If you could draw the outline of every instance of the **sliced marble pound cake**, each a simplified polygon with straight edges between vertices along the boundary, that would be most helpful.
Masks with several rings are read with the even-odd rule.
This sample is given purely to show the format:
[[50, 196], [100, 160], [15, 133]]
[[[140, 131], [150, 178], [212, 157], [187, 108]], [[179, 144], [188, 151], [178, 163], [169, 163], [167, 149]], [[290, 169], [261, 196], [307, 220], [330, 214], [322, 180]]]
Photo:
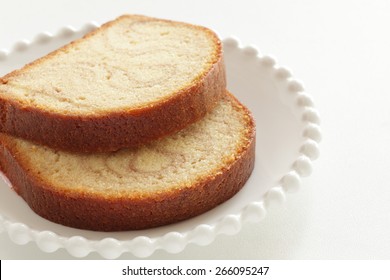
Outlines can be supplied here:
[[77, 228], [104, 231], [113, 231], [150, 228], [180, 221], [200, 214], [211, 209], [230, 198], [242, 188], [253, 170], [255, 156], [255, 125], [251, 113], [228, 92], [214, 109], [199, 121], [174, 134], [138, 147], [113, 152], [84, 154], [59, 151], [24, 140], [0, 133], [0, 167], [12, 184], [14, 189], [36, 213], [54, 222]]
[[114, 151], [124, 147], [134, 147], [147, 142], [173, 133], [202, 118], [205, 114], [213, 109], [218, 101], [224, 94], [226, 85], [221, 43], [215, 34], [209, 29], [184, 23], [158, 19], [135, 15], [125, 15], [103, 25], [81, 39], [75, 41], [5, 76], [0, 79], [0, 131], [57, 149], [81, 152]]

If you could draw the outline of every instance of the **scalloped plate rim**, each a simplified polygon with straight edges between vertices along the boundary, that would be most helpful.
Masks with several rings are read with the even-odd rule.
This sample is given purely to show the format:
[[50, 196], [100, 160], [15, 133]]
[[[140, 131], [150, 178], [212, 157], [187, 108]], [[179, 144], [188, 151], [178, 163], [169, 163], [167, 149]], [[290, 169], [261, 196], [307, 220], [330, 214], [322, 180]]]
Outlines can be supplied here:
[[[191, 231], [183, 233], [172, 231], [158, 237], [149, 237], [140, 235], [128, 240], [119, 240], [109, 237], [93, 241], [77, 235], [69, 237], [63, 236], [52, 231], [39, 231], [25, 224], [7, 218], [0, 213], [0, 233], [5, 230], [13, 242], [20, 244], [26, 244], [34, 241], [42, 251], [53, 252], [61, 248], [66, 249], [71, 256], [82, 258], [93, 252], [98, 252], [103, 258], [114, 259], [126, 252], [130, 252], [135, 256], [141, 258], [151, 256], [156, 250], [164, 250], [170, 253], [178, 253], [184, 250], [187, 245], [191, 243], [201, 246], [206, 246], [213, 242], [217, 236], [223, 234], [230, 235], [237, 234], [241, 229], [243, 222], [259, 222], [266, 216], [268, 206], [273, 201], [282, 202], [286, 200], [285, 193], [298, 190], [301, 178], [310, 175], [312, 167], [312, 161], [316, 159], [319, 153], [318, 144], [321, 140], [320, 121], [318, 112], [315, 108], [310, 96], [306, 94], [301, 83], [293, 78], [290, 71], [286, 68], [276, 66], [276, 60], [269, 56], [260, 56], [256, 46], [242, 46], [237, 37], [231, 36], [222, 40], [225, 46], [237, 49], [271, 67], [282, 78], [290, 81], [291, 90], [299, 93], [300, 106], [307, 108], [303, 117], [302, 121], [307, 123], [305, 131], [305, 141], [302, 145], [301, 152], [295, 162], [293, 167], [278, 180], [280, 183], [270, 187], [262, 199], [248, 204], [236, 214], [230, 214], [210, 225], [205, 223], [194, 226]], [[0, 49], [0, 63], [7, 58], [10, 54], [28, 49], [31, 44], [45, 42], [56, 39], [56, 37], [79, 33], [80, 36], [100, 26], [94, 22], [90, 22], [77, 29], [71, 26], [65, 26], [61, 28], [54, 34], [47, 32], [42, 32], [35, 36], [33, 40], [21, 40], [15, 43], [11, 50]], [[27, 231], [29, 238], [19, 240], [14, 236]], [[198, 240], [190, 236], [202, 231], [206, 237]], [[84, 250], [74, 250], [75, 244], [83, 244]], [[113, 251], [109, 249], [114, 247], [118, 248]]]

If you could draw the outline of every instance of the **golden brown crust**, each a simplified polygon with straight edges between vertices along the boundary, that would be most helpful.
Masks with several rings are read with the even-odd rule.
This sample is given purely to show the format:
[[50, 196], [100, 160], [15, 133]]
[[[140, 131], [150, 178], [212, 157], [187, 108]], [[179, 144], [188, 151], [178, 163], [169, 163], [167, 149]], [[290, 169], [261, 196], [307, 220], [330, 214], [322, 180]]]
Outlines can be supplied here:
[[241, 189], [249, 177], [254, 167], [255, 153], [255, 129], [254, 120], [247, 110], [249, 121], [247, 138], [239, 151], [235, 160], [223, 166], [221, 170], [192, 186], [177, 190], [173, 190], [144, 197], [133, 197], [109, 198], [100, 196], [92, 196], [86, 193], [55, 190], [37, 176], [33, 176], [28, 165], [11, 141], [7, 141], [10, 137], [0, 134], [0, 168], [9, 179], [17, 193], [22, 196], [32, 209], [41, 216], [54, 222], [73, 227], [101, 231], [113, 231], [142, 229], [164, 225], [180, 221], [203, 213], [229, 199]]
[[[207, 31], [214, 39], [216, 47], [216, 54], [214, 63], [208, 71], [200, 76], [198, 81], [165, 100], [144, 108], [124, 110], [100, 115], [68, 115], [46, 111], [17, 102], [0, 96], [0, 131], [57, 149], [80, 152], [93, 152], [114, 151], [124, 147], [133, 147], [175, 132], [198, 120], [214, 108], [218, 100], [225, 94], [226, 82], [221, 43], [214, 33], [204, 27], [192, 26]], [[24, 69], [35, 65], [48, 58], [77, 44], [78, 39], [68, 45], [9, 74], [0, 79], [0, 83], [6, 84], [8, 79]], [[116, 20], [105, 24], [100, 29], [88, 34], [83, 38], [91, 36], [100, 30], [108, 27], [125, 16], [122, 16]], [[139, 16], [135, 16], [141, 20], [150, 20], [150, 18]]]

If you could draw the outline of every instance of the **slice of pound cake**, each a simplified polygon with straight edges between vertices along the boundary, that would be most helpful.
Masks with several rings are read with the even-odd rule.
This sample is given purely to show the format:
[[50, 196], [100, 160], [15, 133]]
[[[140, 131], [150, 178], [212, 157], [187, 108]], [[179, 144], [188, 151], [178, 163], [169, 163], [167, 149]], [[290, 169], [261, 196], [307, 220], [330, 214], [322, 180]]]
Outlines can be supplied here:
[[216, 103], [224, 94], [226, 85], [221, 43], [214, 32], [206, 28], [178, 22], [133, 15], [126, 15], [106, 24], [82, 38], [71, 43], [5, 76], [0, 79], [0, 131], [9, 134], [62, 150], [82, 152], [113, 151], [123, 147], [133, 147], [175, 132], [198, 120], [215, 107]]
[[108, 153], [82, 154], [59, 151], [4, 134], [0, 134], [0, 167], [12, 184], [14, 189], [29, 205], [38, 214], [54, 222], [72, 227], [102, 231], [115, 231], [150, 228], [180, 221], [201, 214], [229, 199], [241, 189], [249, 177], [254, 167], [255, 151], [255, 125], [251, 113], [231, 95], [227, 94], [218, 104], [216, 108], [199, 121], [176, 133], [137, 148], [125, 149]]

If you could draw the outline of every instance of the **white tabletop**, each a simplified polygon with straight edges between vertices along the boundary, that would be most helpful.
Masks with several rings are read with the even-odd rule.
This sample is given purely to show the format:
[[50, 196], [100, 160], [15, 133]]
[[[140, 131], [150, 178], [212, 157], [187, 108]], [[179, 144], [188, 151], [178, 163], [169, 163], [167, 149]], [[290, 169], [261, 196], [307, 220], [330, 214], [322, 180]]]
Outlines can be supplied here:
[[[307, 92], [311, 94], [321, 115], [323, 139], [320, 145], [321, 157], [315, 162], [313, 175], [304, 179], [300, 192], [288, 195], [286, 204], [272, 207], [264, 220], [256, 224], [247, 224], [236, 236], [219, 236], [211, 245], [204, 247], [189, 245], [183, 252], [174, 255], [160, 251], [149, 257], [153, 259], [390, 259], [390, 132], [390, 83], [388, 78], [390, 66], [390, 2], [385, 0], [349, 1], [319, 1], [299, 0], [295, 1], [213, 0], [182, 1], [178, 0], [88, 1], [71, 0], [45, 1], [0, 0], [0, 48], [10, 48], [16, 40], [29, 39], [41, 31], [54, 32], [64, 25], [80, 26], [84, 23], [92, 20], [102, 23], [125, 13], [135, 13], [204, 25], [217, 31], [222, 38], [235, 34], [243, 43], [256, 45], [263, 54], [270, 54], [277, 58], [278, 62], [292, 70], [294, 76], [304, 82]], [[13, 244], [4, 231], [0, 236], [0, 259], [73, 259], [64, 249], [53, 253], [42, 253], [34, 243], [21, 246]], [[123, 254], [121, 259], [134, 258], [131, 254]], [[95, 253], [86, 258], [100, 258]]]

